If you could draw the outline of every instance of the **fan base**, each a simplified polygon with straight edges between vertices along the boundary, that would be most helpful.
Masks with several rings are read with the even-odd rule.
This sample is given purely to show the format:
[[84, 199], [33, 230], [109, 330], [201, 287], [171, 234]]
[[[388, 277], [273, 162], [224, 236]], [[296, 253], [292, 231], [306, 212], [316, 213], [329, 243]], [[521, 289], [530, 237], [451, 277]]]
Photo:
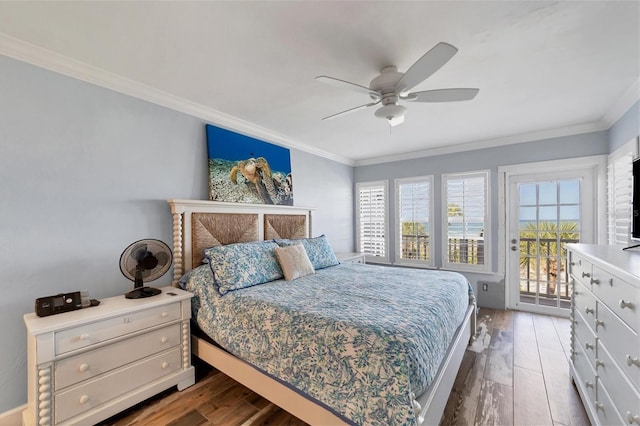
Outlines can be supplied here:
[[139, 287], [125, 294], [125, 298], [130, 299], [134, 299], [150, 297], [160, 294], [161, 290], [155, 288], [149, 287]]

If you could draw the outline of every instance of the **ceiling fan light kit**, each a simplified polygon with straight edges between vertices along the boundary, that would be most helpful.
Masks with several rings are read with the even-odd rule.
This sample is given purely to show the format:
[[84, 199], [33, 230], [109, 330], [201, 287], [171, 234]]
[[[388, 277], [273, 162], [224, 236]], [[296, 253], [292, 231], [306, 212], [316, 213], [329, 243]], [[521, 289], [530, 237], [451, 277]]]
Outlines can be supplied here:
[[407, 108], [401, 105], [394, 103], [390, 103], [381, 107], [375, 111], [375, 117], [383, 118], [387, 120], [391, 126], [395, 126], [400, 124], [404, 121], [404, 117], [407, 110]]
[[340, 87], [368, 95], [374, 102], [362, 105], [324, 117], [324, 121], [330, 119], [365, 108], [382, 104], [373, 114], [377, 117], [386, 119], [392, 127], [403, 123], [407, 108], [397, 103], [401, 101], [422, 102], [450, 102], [465, 101], [474, 99], [480, 89], [473, 88], [459, 88], [430, 90], [411, 93], [412, 89], [441, 68], [457, 53], [458, 49], [448, 43], [440, 42], [425, 54], [404, 73], [399, 72], [395, 66], [389, 66], [382, 68], [379, 75], [372, 79], [368, 88], [358, 84], [327, 76], [319, 76], [315, 79], [336, 87]]

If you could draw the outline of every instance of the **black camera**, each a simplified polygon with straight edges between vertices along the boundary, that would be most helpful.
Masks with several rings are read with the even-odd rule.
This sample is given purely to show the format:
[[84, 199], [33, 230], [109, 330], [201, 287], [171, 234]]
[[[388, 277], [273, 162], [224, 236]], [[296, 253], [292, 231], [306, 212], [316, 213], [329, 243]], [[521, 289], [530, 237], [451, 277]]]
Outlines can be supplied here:
[[71, 293], [62, 293], [57, 295], [37, 298], [35, 302], [35, 311], [37, 316], [42, 317], [62, 313], [87, 307], [91, 305], [91, 300], [87, 291], [78, 291]]

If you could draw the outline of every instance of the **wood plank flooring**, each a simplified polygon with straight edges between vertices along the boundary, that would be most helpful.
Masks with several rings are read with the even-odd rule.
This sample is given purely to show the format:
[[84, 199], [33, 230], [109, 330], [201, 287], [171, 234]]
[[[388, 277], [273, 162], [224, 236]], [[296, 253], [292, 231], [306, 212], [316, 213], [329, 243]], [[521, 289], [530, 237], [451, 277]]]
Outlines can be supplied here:
[[[569, 321], [565, 319], [513, 311], [503, 311], [480, 308], [478, 315], [479, 333], [478, 339], [466, 352], [440, 425], [590, 425], [575, 387], [570, 383], [568, 363], [569, 339]], [[171, 389], [101, 423], [100, 426], [151, 425], [188, 426], [205, 425], [304, 425], [306, 424], [216, 370], [196, 360], [197, 381], [195, 385], [181, 392]]]

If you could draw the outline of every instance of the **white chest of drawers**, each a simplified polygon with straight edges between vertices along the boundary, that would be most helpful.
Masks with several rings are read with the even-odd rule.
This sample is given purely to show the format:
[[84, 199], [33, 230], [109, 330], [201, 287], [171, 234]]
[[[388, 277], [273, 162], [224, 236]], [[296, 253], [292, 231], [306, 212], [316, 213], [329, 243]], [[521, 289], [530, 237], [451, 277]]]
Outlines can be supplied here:
[[640, 252], [623, 251], [622, 247], [584, 244], [569, 244], [569, 269], [573, 286], [571, 342], [572, 354], [570, 364], [572, 377], [593, 425], [640, 424], [640, 340], [638, 334], [640, 330]]
[[191, 365], [190, 339], [191, 293], [171, 287], [164, 287], [160, 295], [143, 299], [127, 299], [122, 296], [103, 299], [98, 306], [41, 318], [32, 313], [24, 316], [28, 334], [28, 407], [23, 413], [23, 422], [28, 425], [93, 424], [109, 417], [174, 385], [181, 391], [195, 382], [194, 369]]

